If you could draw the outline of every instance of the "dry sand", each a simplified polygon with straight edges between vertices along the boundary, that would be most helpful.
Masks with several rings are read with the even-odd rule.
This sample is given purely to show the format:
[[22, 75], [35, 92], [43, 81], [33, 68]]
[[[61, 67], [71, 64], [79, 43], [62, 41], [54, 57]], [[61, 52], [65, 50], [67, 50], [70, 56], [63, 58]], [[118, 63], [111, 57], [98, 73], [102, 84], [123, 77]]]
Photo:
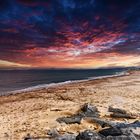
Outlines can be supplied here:
[[0, 97], [0, 140], [20, 140], [24, 138], [28, 133], [32, 136], [46, 136], [47, 130], [52, 128], [56, 128], [60, 131], [77, 132], [86, 129], [91, 128], [89, 129], [94, 129], [97, 127], [90, 123], [83, 121], [81, 125], [75, 124], [68, 125], [64, 124], [60, 124], [56, 122], [56, 119], [61, 116], [66, 116], [70, 115], [74, 113], [85, 103], [90, 103], [96, 106], [100, 111], [102, 116], [107, 118], [108, 112], [107, 113], [108, 106], [112, 106], [124, 109], [132, 113], [135, 113], [139, 115], [140, 111], [140, 71], [136, 71], [134, 72], [130, 72], [130, 75], [117, 77], [86, 81], [86, 82], [73, 83], [50, 88], [27, 92], [22, 93], [14, 95], [4, 96]]

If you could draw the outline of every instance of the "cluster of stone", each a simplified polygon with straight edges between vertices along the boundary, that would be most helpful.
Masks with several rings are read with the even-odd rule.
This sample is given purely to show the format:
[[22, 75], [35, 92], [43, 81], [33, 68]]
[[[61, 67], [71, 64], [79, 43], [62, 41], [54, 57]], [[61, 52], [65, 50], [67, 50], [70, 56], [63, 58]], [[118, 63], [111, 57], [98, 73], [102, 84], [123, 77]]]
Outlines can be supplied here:
[[[66, 133], [62, 135], [55, 129], [51, 130], [48, 132], [49, 138], [48, 137], [44, 138], [41, 139], [46, 140], [50, 140], [48, 139], [57, 140], [140, 140], [140, 133], [138, 134], [134, 133], [134, 130], [138, 128], [140, 128], [140, 122], [139, 120], [135, 121], [132, 123], [120, 123], [113, 121], [105, 120], [101, 118], [98, 110], [96, 107], [89, 104], [84, 104], [81, 109], [79, 113], [73, 115], [68, 117], [62, 117], [57, 119], [56, 121], [60, 123], [72, 124], [76, 123], [80, 124], [82, 119], [88, 118], [89, 119], [93, 122], [101, 126], [102, 129], [100, 131], [86, 130], [77, 134], [72, 134]], [[117, 108], [108, 107], [108, 111], [111, 112], [110, 117], [115, 118], [121, 118], [132, 119], [137, 118], [133, 115], [128, 113], [124, 110]], [[25, 140], [35, 140], [35, 138], [32, 138], [29, 136], [24, 139]]]

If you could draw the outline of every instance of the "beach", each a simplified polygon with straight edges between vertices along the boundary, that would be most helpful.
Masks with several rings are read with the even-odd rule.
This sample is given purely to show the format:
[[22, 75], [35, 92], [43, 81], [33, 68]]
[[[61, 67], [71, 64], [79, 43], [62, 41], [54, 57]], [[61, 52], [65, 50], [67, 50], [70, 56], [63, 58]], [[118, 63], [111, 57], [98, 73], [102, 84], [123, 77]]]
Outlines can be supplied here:
[[[131, 71], [126, 75], [122, 75], [115, 77], [102, 78], [102, 79], [89, 80], [78, 82], [63, 84], [58, 85], [46, 88], [38, 89], [31, 91], [26, 91], [12, 95], [4, 96], [0, 96], [0, 139], [3, 140], [9, 139], [10, 140], [18, 140], [23, 139], [28, 134], [34, 137], [39, 136], [41, 137], [46, 136], [48, 130], [55, 128], [60, 131], [65, 132], [69, 132], [74, 133], [82, 131], [86, 129], [90, 129], [94, 130], [96, 126], [95, 126], [88, 122], [83, 120], [81, 124], [71, 124], [69, 125], [57, 123], [56, 119], [63, 116], [68, 116], [73, 114], [77, 112], [78, 110], [83, 104], [88, 103], [95, 105], [98, 109], [100, 111], [101, 117], [105, 118], [109, 115], [108, 108], [110, 106], [119, 108], [124, 109], [133, 114], [137, 114], [137, 119], [139, 119], [140, 113], [140, 71]], [[125, 120], [121, 119], [118, 121], [126, 121], [130, 122], [135, 120]]]

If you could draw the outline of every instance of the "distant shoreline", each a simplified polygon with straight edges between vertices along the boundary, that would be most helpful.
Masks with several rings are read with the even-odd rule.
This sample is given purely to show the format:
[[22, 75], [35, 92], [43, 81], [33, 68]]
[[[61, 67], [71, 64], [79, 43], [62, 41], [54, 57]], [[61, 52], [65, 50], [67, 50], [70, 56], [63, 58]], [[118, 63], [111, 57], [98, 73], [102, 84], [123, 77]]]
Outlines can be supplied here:
[[65, 85], [69, 84], [78, 83], [90, 81], [95, 80], [109, 78], [117, 77], [121, 76], [125, 76], [130, 74], [126, 69], [125, 71], [114, 73], [116, 74], [103, 76], [91, 77], [87, 78], [89, 79], [77, 80], [70, 80], [62, 82], [54, 83], [46, 84], [42, 84], [38, 85], [25, 88], [17, 90], [5, 92], [0, 93], [0, 96], [7, 96], [17, 94], [29, 92], [38, 90], [51, 88]]

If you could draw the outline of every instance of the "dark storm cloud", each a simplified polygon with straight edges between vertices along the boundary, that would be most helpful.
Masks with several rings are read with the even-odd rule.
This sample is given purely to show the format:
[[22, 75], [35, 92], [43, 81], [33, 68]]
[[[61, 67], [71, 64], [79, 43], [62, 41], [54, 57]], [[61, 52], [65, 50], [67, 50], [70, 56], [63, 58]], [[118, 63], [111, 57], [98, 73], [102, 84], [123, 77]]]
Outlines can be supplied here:
[[6, 9], [10, 6], [10, 2], [7, 0], [0, 0], [0, 10], [2, 11]]
[[[4, 55], [8, 55], [10, 54], [5, 52], [10, 52], [12, 53], [17, 51], [18, 53], [29, 49], [38, 48], [50, 48], [52, 47], [57, 48], [64, 49], [68, 47], [86, 47], [95, 42], [101, 42], [97, 44], [100, 46], [107, 47], [110, 45], [109, 51], [114, 51], [118, 53], [125, 54], [129, 53], [136, 54], [139, 52], [140, 38], [139, 33], [136, 37], [135, 34], [140, 32], [140, 0], [77, 0], [0, 0], [0, 55], [0, 59]], [[118, 40], [122, 40], [121, 44], [114, 44]], [[112, 42], [105, 42], [112, 37]]]

